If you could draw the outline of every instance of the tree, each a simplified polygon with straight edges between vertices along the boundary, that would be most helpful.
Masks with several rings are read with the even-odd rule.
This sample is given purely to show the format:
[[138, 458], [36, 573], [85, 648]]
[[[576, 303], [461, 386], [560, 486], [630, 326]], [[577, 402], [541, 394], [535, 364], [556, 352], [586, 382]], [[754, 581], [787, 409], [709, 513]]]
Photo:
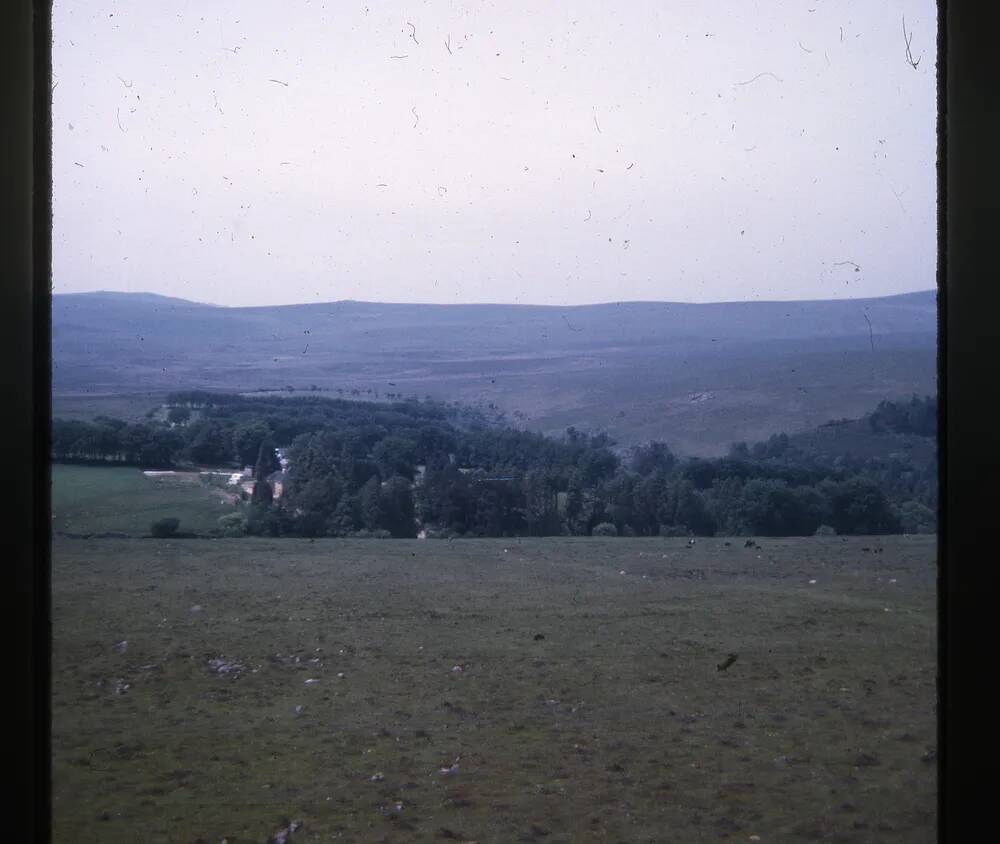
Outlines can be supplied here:
[[182, 406], [172, 407], [168, 410], [167, 419], [170, 423], [182, 425], [187, 423], [191, 417], [191, 411], [188, 407]]
[[409, 480], [413, 479], [417, 462], [417, 445], [413, 440], [398, 436], [390, 436], [381, 440], [373, 449], [373, 455], [383, 477], [389, 477], [394, 474], [402, 476]]
[[634, 447], [631, 454], [631, 469], [641, 475], [647, 476], [656, 472], [669, 473], [674, 467], [676, 463], [676, 458], [664, 442], [653, 441], [645, 445]]
[[254, 466], [254, 477], [259, 480], [264, 480], [274, 472], [280, 470], [280, 463], [276, 455], [274, 445], [269, 435], [265, 434], [259, 445]]
[[349, 496], [343, 495], [337, 503], [325, 526], [327, 536], [344, 537], [354, 532], [357, 526], [357, 519], [354, 506]]
[[706, 505], [716, 525], [717, 532], [723, 535], [736, 535], [753, 533], [752, 529], [743, 518], [742, 499], [744, 482], [740, 476], [731, 475], [726, 477], [716, 478], [706, 496]]
[[840, 535], [849, 534], [876, 535], [898, 533], [902, 528], [899, 518], [893, 511], [885, 494], [875, 482], [867, 478], [855, 476], [844, 482], [825, 481], [818, 487], [827, 500], [831, 516], [830, 522]]
[[262, 503], [252, 503], [247, 511], [247, 533], [258, 536], [279, 536], [282, 532], [282, 523], [281, 514], [278, 508], [273, 508]]
[[670, 483], [666, 473], [661, 467], [648, 476], [643, 478], [636, 484], [634, 492], [634, 511], [632, 525], [640, 535], [656, 536], [660, 532], [660, 527], [664, 522], [673, 518], [673, 514], [669, 513], [669, 497]]
[[145, 441], [140, 445], [138, 453], [138, 461], [140, 465], [151, 467], [169, 467], [173, 465], [174, 455], [183, 448], [183, 438], [179, 433], [164, 426], [157, 425], [146, 430], [145, 435]]
[[381, 492], [381, 485], [377, 477], [373, 475], [364, 485], [359, 494], [359, 506], [362, 523], [366, 529], [373, 530], [382, 527], [384, 515]]
[[683, 478], [672, 483], [669, 488], [664, 524], [686, 526], [690, 532], [697, 536], [710, 536], [714, 534], [715, 524], [703, 498], [699, 493], [692, 482]]
[[189, 451], [191, 458], [198, 463], [207, 464], [229, 463], [231, 459], [230, 443], [222, 428], [216, 421], [207, 420], [198, 426], [191, 440]]
[[740, 519], [747, 532], [763, 536], [802, 536], [813, 535], [818, 527], [828, 516], [825, 499], [812, 487], [792, 488], [784, 479], [754, 478], [745, 483], [740, 503]]
[[558, 492], [557, 479], [553, 473], [542, 470], [537, 470], [526, 474], [523, 484], [525, 500], [524, 510], [527, 532], [534, 536], [558, 535], [560, 531], [558, 507]]
[[389, 479], [380, 492], [381, 522], [378, 526], [390, 531], [392, 536], [398, 538], [416, 538], [415, 506], [410, 484], [405, 478], [397, 475]]
[[252, 506], [267, 508], [272, 504], [273, 498], [273, 491], [269, 483], [263, 479], [259, 479], [254, 482], [251, 499]]
[[700, 458], [694, 458], [686, 462], [681, 471], [681, 477], [685, 480], [691, 482], [695, 488], [702, 490], [709, 489], [719, 472], [717, 462]]
[[232, 429], [232, 449], [240, 466], [252, 466], [259, 457], [260, 448], [264, 440], [269, 435], [269, 428], [262, 421], [255, 420], [238, 424]]
[[590, 535], [590, 518], [592, 507], [592, 501], [589, 497], [583, 482], [582, 475], [577, 471], [571, 471], [568, 480], [564, 510], [562, 514], [564, 528], [564, 532], [570, 535]]
[[611, 449], [601, 445], [583, 452], [577, 464], [578, 468], [587, 484], [595, 484], [612, 476], [618, 467], [619, 461]]
[[749, 459], [750, 455], [750, 449], [748, 445], [744, 440], [731, 445], [729, 451], [729, 456], [738, 459]]
[[918, 501], [910, 500], [902, 504], [899, 509], [899, 516], [902, 532], [906, 534], [934, 534], [937, 530], [937, 519], [934, 510]]

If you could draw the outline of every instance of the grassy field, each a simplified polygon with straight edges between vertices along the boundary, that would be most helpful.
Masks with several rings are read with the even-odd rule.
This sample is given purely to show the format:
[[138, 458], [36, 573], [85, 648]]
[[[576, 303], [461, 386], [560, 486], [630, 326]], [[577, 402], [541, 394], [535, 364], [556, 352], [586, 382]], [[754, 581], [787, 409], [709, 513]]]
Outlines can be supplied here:
[[195, 473], [181, 473], [153, 478], [146, 477], [140, 469], [125, 467], [99, 467], [57, 464], [52, 466], [52, 528], [54, 532], [83, 533], [117, 532], [137, 536], [148, 535], [151, 523], [159, 518], [173, 516], [180, 519], [180, 530], [186, 532], [206, 532], [216, 527], [218, 517], [234, 510], [233, 505], [225, 501], [225, 494], [219, 490], [204, 486]]
[[[560, 842], [746, 841], [935, 842], [935, 541], [933, 537], [762, 539], [758, 549], [730, 540], [615, 539], [429, 541], [325, 540], [76, 540], [56, 537], [53, 552], [53, 804], [56, 842], [263, 842], [293, 819], [303, 823], [288, 842]], [[716, 668], [731, 652], [739, 656], [726, 671]]]

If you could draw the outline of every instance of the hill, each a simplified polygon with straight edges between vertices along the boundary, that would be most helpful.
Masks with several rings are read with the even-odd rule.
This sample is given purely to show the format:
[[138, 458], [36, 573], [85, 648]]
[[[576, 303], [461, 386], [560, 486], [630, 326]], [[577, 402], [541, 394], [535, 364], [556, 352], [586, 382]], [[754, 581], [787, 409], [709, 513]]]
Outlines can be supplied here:
[[388, 393], [500, 407], [512, 423], [549, 434], [573, 426], [583, 430], [605, 430], [624, 445], [659, 438], [680, 454], [721, 455], [734, 440], [758, 441], [776, 431], [799, 432], [840, 417], [858, 417], [882, 399], [936, 393], [937, 308], [934, 291], [875, 299], [701, 304], [634, 302], [572, 307], [384, 304], [349, 301], [276, 307], [226, 308], [145, 294], [99, 293], [56, 295], [53, 304], [53, 408], [57, 416], [141, 416], [170, 390], [187, 389], [246, 391], [292, 387], [384, 397]]

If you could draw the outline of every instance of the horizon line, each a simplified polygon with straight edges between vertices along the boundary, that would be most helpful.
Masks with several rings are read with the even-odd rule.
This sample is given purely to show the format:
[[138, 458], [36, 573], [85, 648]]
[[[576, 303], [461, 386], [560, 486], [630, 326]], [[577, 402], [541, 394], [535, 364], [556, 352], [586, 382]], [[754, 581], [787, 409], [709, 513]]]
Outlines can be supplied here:
[[149, 291], [94, 290], [52, 293], [52, 297], [113, 295], [127, 297], [152, 297], [212, 308], [237, 310], [326, 306], [346, 304], [429, 307], [497, 307], [566, 309], [610, 306], [617, 305], [671, 305], [700, 306], [746, 304], [794, 304], [857, 301], [894, 298], [923, 294], [938, 293], [937, 287], [920, 289], [889, 294], [833, 298], [713, 300], [709, 301], [656, 300], [652, 299], [616, 300], [577, 304], [547, 304], [512, 302], [417, 302], [352, 299], [339, 299], [314, 302], [292, 302], [276, 304], [248, 305], [230, 305], [201, 301]]

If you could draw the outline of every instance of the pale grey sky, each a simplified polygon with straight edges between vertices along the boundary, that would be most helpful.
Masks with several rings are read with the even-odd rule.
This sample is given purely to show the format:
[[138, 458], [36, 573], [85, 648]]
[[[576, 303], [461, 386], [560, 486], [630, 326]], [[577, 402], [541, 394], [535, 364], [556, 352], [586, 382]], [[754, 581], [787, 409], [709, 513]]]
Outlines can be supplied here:
[[[231, 306], [339, 300], [576, 304], [628, 300], [708, 301], [876, 296], [935, 287], [936, 253], [936, 8], [932, 0], [885, 2], [596, 2], [229, 2], [112, 3], [76, 0], [54, 4], [53, 286], [57, 293], [96, 290], [146, 291]], [[904, 17], [917, 67], [907, 64]]]

